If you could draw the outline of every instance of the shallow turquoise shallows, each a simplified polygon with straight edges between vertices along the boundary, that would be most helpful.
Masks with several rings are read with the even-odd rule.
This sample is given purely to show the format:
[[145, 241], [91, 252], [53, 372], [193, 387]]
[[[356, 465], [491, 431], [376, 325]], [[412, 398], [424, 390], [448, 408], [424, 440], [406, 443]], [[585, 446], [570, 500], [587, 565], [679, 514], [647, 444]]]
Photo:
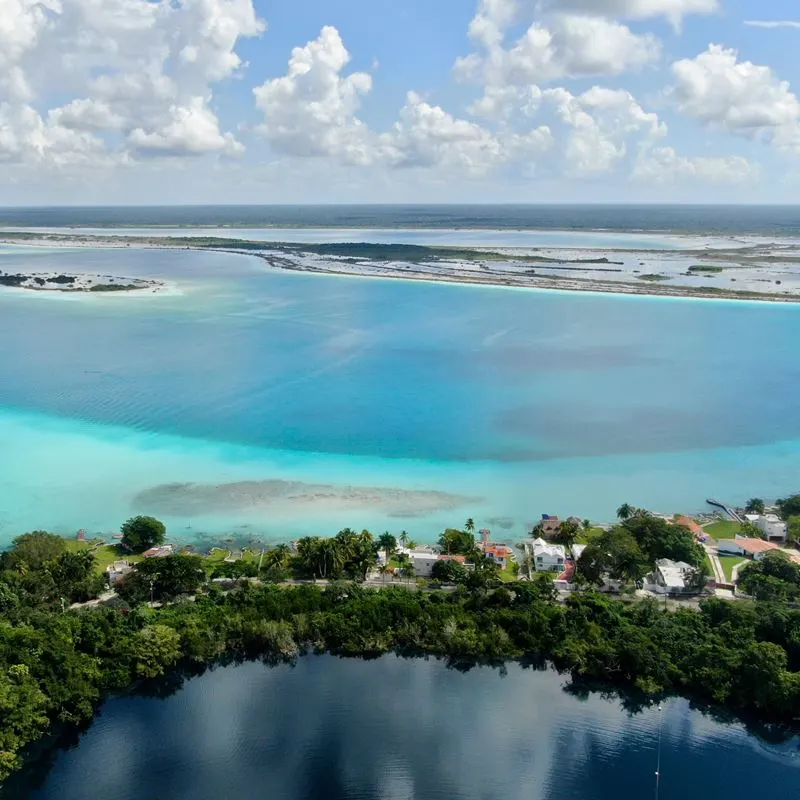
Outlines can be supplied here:
[[418, 541], [433, 540], [443, 526], [472, 517], [502, 538], [518, 539], [542, 512], [608, 519], [623, 500], [665, 512], [699, 510], [710, 495], [732, 502], [756, 495], [771, 498], [800, 488], [800, 306], [789, 304], [611, 296], [270, 272], [258, 258], [192, 251], [6, 248], [0, 252], [0, 271], [56, 269], [165, 278], [174, 288], [160, 295], [63, 297], [15, 290], [0, 290], [0, 545], [25, 529], [110, 532], [135, 511], [166, 517], [174, 537], [188, 541], [221, 534], [277, 540], [305, 532], [330, 533], [344, 526], [409, 531]]

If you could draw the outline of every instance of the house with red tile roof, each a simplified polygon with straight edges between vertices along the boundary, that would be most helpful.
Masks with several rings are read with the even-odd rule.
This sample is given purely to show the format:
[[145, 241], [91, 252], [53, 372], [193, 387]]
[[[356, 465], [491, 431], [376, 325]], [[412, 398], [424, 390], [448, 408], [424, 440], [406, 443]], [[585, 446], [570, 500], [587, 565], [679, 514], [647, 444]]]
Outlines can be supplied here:
[[674, 520], [675, 524], [685, 527], [698, 539], [699, 539], [707, 535], [703, 528], [694, 520], [689, 517], [684, 515], [676, 516]]
[[775, 544], [758, 539], [742, 537], [738, 537], [733, 540], [722, 540], [717, 543], [718, 552], [722, 555], [741, 555], [756, 560], [760, 560], [768, 552], [779, 550], [780, 548]]

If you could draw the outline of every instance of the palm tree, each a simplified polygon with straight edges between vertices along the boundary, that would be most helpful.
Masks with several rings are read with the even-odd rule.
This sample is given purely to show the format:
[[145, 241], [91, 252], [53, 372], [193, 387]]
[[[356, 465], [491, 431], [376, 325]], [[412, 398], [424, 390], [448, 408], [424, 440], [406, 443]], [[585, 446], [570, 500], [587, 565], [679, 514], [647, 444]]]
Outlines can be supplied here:
[[473, 533], [475, 529], [475, 524], [473, 518], [467, 518], [465, 525], [465, 532]]
[[416, 541], [412, 540], [409, 539], [406, 546], [408, 550], [412, 551], [416, 550], [416, 549], [418, 545]]
[[630, 518], [634, 513], [634, 509], [631, 505], [627, 503], [623, 503], [617, 510], [616, 515], [620, 520], [624, 521]]
[[263, 554], [263, 561], [266, 565], [267, 569], [274, 568], [285, 568], [291, 555], [291, 550], [287, 544], [281, 544]]
[[378, 548], [384, 552], [385, 558], [385, 562], [388, 564], [397, 548], [397, 540], [392, 534], [386, 531], [378, 538], [377, 543]]
[[403, 530], [400, 534], [398, 538], [400, 545], [404, 548], [408, 548], [409, 539], [409, 535], [407, 531]]
[[759, 498], [751, 498], [747, 503], [745, 507], [745, 512], [749, 514], [757, 514], [762, 515], [765, 511], [765, 504], [763, 500]]

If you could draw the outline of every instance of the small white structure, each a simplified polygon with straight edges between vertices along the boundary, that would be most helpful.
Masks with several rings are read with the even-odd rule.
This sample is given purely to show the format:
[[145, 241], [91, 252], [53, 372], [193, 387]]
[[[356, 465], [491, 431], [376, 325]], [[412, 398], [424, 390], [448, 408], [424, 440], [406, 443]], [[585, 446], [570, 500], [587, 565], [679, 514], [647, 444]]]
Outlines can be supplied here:
[[541, 538], [534, 540], [530, 546], [533, 566], [536, 571], [547, 571], [559, 573], [563, 573], [566, 563], [566, 554], [565, 549], [562, 545], [550, 544]]
[[698, 588], [696, 584], [697, 568], [685, 562], [677, 562], [667, 559], [656, 560], [656, 570], [648, 576], [646, 588], [660, 594], [685, 594], [697, 592]]
[[117, 561], [107, 566], [106, 571], [106, 575], [108, 583], [112, 587], [134, 568], [128, 561], [122, 560], [124, 561]]
[[787, 524], [780, 519], [776, 514], [767, 514], [758, 516], [754, 523], [757, 528], [761, 531], [767, 541], [771, 542], [786, 543], [788, 536], [788, 529]]
[[453, 560], [464, 565], [466, 561], [466, 557], [455, 555], [451, 556], [428, 552], [413, 552], [409, 555], [413, 563], [415, 575], [417, 577], [431, 577], [434, 565], [439, 561]]

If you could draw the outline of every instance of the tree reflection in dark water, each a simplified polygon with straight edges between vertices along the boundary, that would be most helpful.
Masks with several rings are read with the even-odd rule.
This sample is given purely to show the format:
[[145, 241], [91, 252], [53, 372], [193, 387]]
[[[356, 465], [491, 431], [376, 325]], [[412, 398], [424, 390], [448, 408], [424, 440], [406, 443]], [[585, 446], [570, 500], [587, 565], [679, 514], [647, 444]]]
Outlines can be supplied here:
[[[65, 729], [34, 751], [28, 769], [9, 780], [0, 797], [40, 800], [110, 796], [123, 800], [157, 797], [166, 800], [204, 800], [218, 797], [347, 800], [407, 798], [438, 800], [500, 798], [507, 800], [604, 800], [640, 796], [652, 777], [656, 735], [663, 716], [665, 776], [661, 800], [683, 800], [687, 796], [749, 798], [764, 781], [773, 786], [775, 797], [791, 797], [797, 779], [798, 743], [787, 729], [746, 723], [746, 731], [721, 710], [674, 698], [655, 698], [585, 682], [577, 682], [544, 667], [542, 661], [481, 663], [466, 658], [420, 658], [409, 655], [364, 659], [312, 655], [292, 661], [262, 659], [260, 663], [232, 655], [212, 666], [189, 664], [161, 679], [142, 683], [133, 693], [106, 702], [88, 730]], [[717, 772], [725, 769], [724, 795]], [[654, 707], [663, 700], [663, 715]]]

